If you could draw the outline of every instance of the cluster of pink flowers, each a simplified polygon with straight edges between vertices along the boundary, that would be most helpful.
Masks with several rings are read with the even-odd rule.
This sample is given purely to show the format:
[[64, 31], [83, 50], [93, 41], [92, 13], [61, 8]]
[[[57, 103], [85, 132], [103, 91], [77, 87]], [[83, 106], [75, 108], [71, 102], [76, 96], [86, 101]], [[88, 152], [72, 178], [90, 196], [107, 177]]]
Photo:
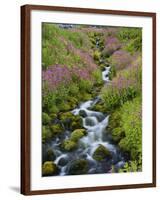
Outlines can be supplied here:
[[117, 70], [127, 68], [131, 63], [133, 61], [133, 57], [127, 52], [122, 50], [117, 50], [119, 51], [115, 51], [112, 56], [111, 59], [112, 64], [117, 68], [115, 69], [119, 69]]
[[79, 68], [77, 67], [69, 68], [66, 66], [60, 65], [56, 64], [58, 65], [51, 66], [46, 70], [42, 72], [43, 87], [45, 84], [49, 90], [53, 90], [57, 89], [60, 85], [65, 85], [70, 83], [73, 79], [73, 77], [77, 77], [75, 78], [80, 79], [90, 80], [92, 79], [90, 71], [85, 68]]
[[121, 43], [119, 41], [116, 37], [110, 37], [112, 36], [108, 37], [105, 43], [105, 50], [108, 51], [109, 54], [111, 54], [115, 51], [119, 49], [121, 47]]

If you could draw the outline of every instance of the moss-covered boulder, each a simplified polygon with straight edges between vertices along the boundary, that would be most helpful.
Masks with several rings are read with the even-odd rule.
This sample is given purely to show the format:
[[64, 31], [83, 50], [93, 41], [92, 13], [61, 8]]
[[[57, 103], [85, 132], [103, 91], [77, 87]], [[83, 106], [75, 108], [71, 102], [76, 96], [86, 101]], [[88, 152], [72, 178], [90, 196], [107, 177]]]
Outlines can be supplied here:
[[43, 164], [42, 169], [42, 175], [45, 176], [51, 176], [57, 174], [58, 170], [58, 169], [55, 163], [51, 161], [47, 161]]
[[55, 113], [51, 113], [50, 115], [51, 121], [53, 121], [57, 119], [57, 114]]
[[46, 152], [45, 160], [48, 161], [54, 161], [56, 158], [56, 156], [53, 150], [54, 149], [48, 149]]
[[87, 174], [89, 167], [88, 163], [87, 161], [83, 159], [79, 159], [79, 160], [72, 161], [70, 165], [68, 170], [68, 174], [73, 175]]
[[77, 147], [77, 143], [76, 142], [71, 140], [72, 139], [66, 139], [68, 140], [64, 140], [61, 145], [61, 148], [65, 151], [72, 151], [76, 149]]
[[71, 140], [76, 142], [81, 138], [87, 134], [85, 133], [87, 133], [85, 129], [78, 129], [74, 130], [71, 134], [70, 140], [71, 138]]
[[47, 125], [50, 124], [51, 120], [51, 118], [48, 114], [43, 112], [42, 115], [42, 123], [43, 125]]
[[48, 141], [48, 140], [52, 138], [52, 133], [49, 127], [47, 126], [42, 126], [42, 142], [44, 143]]
[[51, 126], [50, 127], [52, 134], [52, 136], [55, 136], [59, 134], [63, 133], [64, 129], [61, 124], [55, 124]]
[[111, 154], [109, 150], [105, 147], [103, 145], [99, 145], [99, 146], [94, 152], [92, 157], [94, 157], [92, 158], [98, 161], [102, 161], [106, 159], [110, 159], [111, 158]]
[[72, 130], [83, 128], [83, 122], [82, 118], [78, 115], [74, 116], [74, 118], [71, 123], [70, 128]]

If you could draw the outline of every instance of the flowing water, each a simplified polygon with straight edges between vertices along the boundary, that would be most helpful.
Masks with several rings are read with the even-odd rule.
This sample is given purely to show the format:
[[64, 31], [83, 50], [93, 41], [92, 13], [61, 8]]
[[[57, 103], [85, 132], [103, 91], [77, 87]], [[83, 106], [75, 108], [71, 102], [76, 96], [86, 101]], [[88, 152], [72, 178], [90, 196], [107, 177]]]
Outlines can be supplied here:
[[[56, 155], [56, 159], [54, 162], [60, 170], [59, 175], [63, 176], [64, 175], [69, 175], [69, 171], [70, 163], [75, 160], [80, 159], [84, 159], [88, 161], [89, 165], [89, 169], [88, 174], [105, 173], [111, 173], [114, 166], [114, 171], [118, 171], [118, 169], [124, 166], [125, 159], [122, 153], [117, 146], [113, 144], [109, 134], [107, 134], [106, 129], [109, 119], [109, 115], [99, 112], [92, 110], [92, 108], [100, 99], [100, 97], [95, 97], [97, 98], [81, 103], [78, 107], [71, 111], [74, 115], [78, 115], [80, 111], [86, 114], [82, 117], [83, 121], [83, 127], [87, 130], [87, 134], [79, 140], [78, 149], [71, 152], [62, 152], [59, 146], [63, 139], [68, 139], [71, 133], [70, 131], [66, 130], [65, 133], [65, 138], [57, 138], [57, 140], [52, 142], [52, 144], [48, 146], [53, 149]], [[111, 159], [106, 159], [101, 162], [99, 162], [93, 159], [93, 154], [99, 145], [102, 145], [108, 149], [111, 155]], [[110, 67], [105, 67], [105, 69], [102, 73], [102, 78], [106, 84], [110, 81], [108, 76]]]

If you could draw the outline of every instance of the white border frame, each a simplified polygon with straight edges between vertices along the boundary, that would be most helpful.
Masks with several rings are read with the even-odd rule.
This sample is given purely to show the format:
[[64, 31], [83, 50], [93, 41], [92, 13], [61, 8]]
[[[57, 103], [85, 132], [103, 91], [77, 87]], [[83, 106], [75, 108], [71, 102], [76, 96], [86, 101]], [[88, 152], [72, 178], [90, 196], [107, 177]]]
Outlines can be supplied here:
[[[31, 13], [31, 167], [31, 190], [42, 190], [57, 189], [89, 187], [119, 185], [137, 184], [152, 183], [152, 119], [152, 54], [152, 17], [124, 16], [105, 14], [78, 13], [58, 11], [38, 11], [32, 10]], [[41, 149], [42, 145], [41, 140], [41, 23], [43, 22], [78, 24], [90, 24], [112, 26], [143, 27], [143, 48], [142, 52], [143, 84], [143, 104], [142, 102], [143, 130], [142, 138], [143, 144], [143, 172], [111, 174], [104, 174], [69, 176], [64, 176], [42, 177], [41, 174]]]

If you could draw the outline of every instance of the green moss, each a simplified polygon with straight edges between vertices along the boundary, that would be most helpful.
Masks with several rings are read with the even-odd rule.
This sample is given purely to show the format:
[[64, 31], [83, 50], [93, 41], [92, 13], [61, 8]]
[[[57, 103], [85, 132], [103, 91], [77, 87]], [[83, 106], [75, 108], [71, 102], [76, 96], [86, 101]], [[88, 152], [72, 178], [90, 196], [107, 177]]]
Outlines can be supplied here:
[[47, 126], [42, 126], [42, 142], [44, 143], [51, 139], [52, 137], [52, 133], [49, 127]]
[[93, 57], [95, 61], [99, 61], [101, 56], [101, 53], [97, 50], [93, 53]]
[[42, 121], [43, 125], [47, 125], [50, 124], [51, 120], [50, 116], [46, 113], [43, 112], [42, 115]]
[[98, 161], [102, 161], [106, 159], [110, 159], [111, 157], [111, 155], [108, 149], [102, 145], [99, 145], [99, 146], [95, 151], [93, 154], [93, 159], [94, 159]]
[[77, 148], [77, 143], [71, 140], [72, 139], [67, 139], [66, 141], [65, 139], [61, 145], [61, 148], [66, 151], [71, 151]]
[[47, 161], [43, 164], [42, 169], [42, 175], [45, 176], [49, 176], [57, 174], [58, 169], [56, 165], [56, 164], [51, 161]]
[[50, 127], [51, 131], [53, 136], [63, 133], [64, 129], [63, 128], [60, 124], [55, 124], [51, 126]]
[[71, 134], [70, 140], [71, 138], [71, 140], [76, 142], [81, 138], [86, 135], [86, 130], [84, 129], [78, 129], [74, 130]]
[[88, 163], [87, 161], [83, 159], [79, 159], [79, 160], [72, 161], [69, 168], [69, 173], [70, 175], [74, 175], [87, 174], [89, 168]]
[[137, 163], [137, 168], [140, 169], [142, 168], [142, 126], [141, 109], [142, 101], [141, 97], [137, 97], [131, 101], [126, 102], [126, 103], [114, 112], [111, 115], [109, 119], [109, 124], [107, 128], [108, 131], [112, 134], [112, 138], [119, 146], [122, 151], [126, 152], [130, 155], [131, 161], [135, 161], [132, 163]]
[[116, 142], [118, 142], [125, 137], [125, 133], [123, 129], [124, 128], [118, 127], [117, 127], [113, 129], [112, 134], [112, 139]]

